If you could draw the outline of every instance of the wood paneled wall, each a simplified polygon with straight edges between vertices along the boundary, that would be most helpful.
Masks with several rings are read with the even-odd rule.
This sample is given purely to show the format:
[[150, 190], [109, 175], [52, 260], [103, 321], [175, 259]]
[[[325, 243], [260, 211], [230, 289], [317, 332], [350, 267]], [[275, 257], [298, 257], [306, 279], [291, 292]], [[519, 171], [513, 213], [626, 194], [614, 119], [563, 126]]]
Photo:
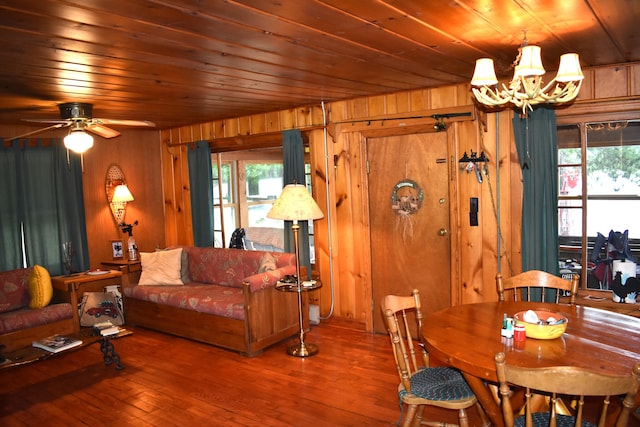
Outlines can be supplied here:
[[[324, 286], [320, 292], [321, 316], [332, 315], [361, 322], [370, 330], [372, 326], [371, 276], [365, 163], [363, 153], [365, 139], [369, 136], [430, 131], [435, 121], [429, 116], [435, 113], [470, 111], [473, 119], [448, 119], [448, 146], [451, 163], [451, 191], [456, 197], [451, 209], [451, 221], [455, 228], [452, 238], [453, 304], [469, 303], [495, 299], [494, 276], [499, 269], [505, 274], [520, 271], [520, 226], [522, 187], [511, 125], [512, 111], [482, 114], [475, 111], [468, 84], [410, 91], [343, 101], [189, 126], [162, 131], [162, 170], [164, 186], [166, 244], [190, 244], [189, 193], [185, 143], [206, 139], [214, 149], [225, 150], [249, 146], [253, 137], [292, 128], [309, 129], [315, 197], [325, 214], [325, 218], [316, 222], [317, 263]], [[612, 112], [622, 111], [640, 115], [637, 106], [640, 95], [640, 64], [626, 64], [621, 66], [587, 69], [581, 93], [575, 105], [557, 110], [560, 119], [576, 114], [596, 114], [603, 107]], [[479, 153], [484, 150], [489, 159], [488, 174], [481, 185], [474, 176], [458, 169], [458, 158], [472, 150]], [[480, 202], [479, 227], [470, 227], [468, 216], [469, 197], [478, 197]]]
[[105, 181], [108, 168], [113, 163], [118, 164], [124, 175], [128, 186], [134, 198], [127, 206], [125, 222], [130, 223], [138, 219], [139, 223], [132, 231], [140, 251], [146, 252], [153, 251], [158, 247], [165, 247], [164, 208], [162, 202], [162, 176], [159, 134], [158, 130], [135, 130], [119, 128], [121, 137], [108, 140], [96, 137], [94, 147], [84, 154], [84, 169], [83, 182], [89, 253], [91, 268], [99, 268], [101, 262], [112, 259], [110, 241], [114, 239], [122, 239], [125, 244], [128, 238], [117, 225], [108, 206], [105, 190]]
[[[124, 130], [120, 128], [122, 136], [112, 139], [94, 138], [94, 146], [83, 155], [84, 172], [83, 177], [83, 185], [89, 254], [90, 268], [100, 268], [102, 261], [108, 261], [112, 259], [110, 240], [122, 239], [125, 243], [129, 235], [123, 234], [113, 218], [107, 200], [105, 188], [106, 173], [111, 164], [118, 164], [123, 172], [135, 200], [127, 205], [126, 222], [130, 223], [139, 219], [139, 224], [132, 232], [141, 251], [152, 251], [157, 247], [165, 247], [164, 227], [164, 210], [162, 202], [162, 181], [159, 130]], [[33, 127], [15, 126], [2, 126], [0, 130], [0, 135], [17, 135], [34, 129]], [[37, 135], [34, 139], [63, 138], [68, 131], [55, 131]], [[72, 157], [79, 155], [71, 153]]]

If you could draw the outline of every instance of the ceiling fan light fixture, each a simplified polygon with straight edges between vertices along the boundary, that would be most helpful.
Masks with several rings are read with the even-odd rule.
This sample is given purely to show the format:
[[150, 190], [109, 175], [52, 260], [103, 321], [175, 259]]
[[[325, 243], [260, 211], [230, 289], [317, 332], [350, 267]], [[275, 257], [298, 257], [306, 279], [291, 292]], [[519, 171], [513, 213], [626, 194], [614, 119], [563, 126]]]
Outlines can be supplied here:
[[64, 139], [64, 144], [66, 148], [72, 151], [79, 153], [83, 153], [92, 147], [94, 143], [93, 137], [82, 129], [72, 129], [68, 135]]

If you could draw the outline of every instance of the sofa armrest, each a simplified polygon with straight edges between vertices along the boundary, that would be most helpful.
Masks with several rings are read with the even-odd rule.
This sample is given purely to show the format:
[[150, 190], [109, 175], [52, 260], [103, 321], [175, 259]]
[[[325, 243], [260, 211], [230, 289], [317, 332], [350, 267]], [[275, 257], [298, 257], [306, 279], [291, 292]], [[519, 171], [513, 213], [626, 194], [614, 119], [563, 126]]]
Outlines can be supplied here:
[[259, 290], [275, 286], [280, 279], [287, 275], [295, 275], [296, 269], [295, 265], [288, 265], [280, 268], [249, 276], [243, 279], [243, 283], [249, 286], [251, 292], [259, 291]]

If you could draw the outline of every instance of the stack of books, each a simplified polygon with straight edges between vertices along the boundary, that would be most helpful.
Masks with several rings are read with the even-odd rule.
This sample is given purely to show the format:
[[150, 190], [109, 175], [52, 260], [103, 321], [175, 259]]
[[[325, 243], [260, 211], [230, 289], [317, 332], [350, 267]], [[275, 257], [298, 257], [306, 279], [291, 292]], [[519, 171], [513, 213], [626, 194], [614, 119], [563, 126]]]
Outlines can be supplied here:
[[93, 325], [93, 329], [95, 333], [104, 336], [108, 336], [117, 335], [120, 331], [119, 327], [115, 325], [110, 321], [104, 321], [106, 322], [97, 323]]

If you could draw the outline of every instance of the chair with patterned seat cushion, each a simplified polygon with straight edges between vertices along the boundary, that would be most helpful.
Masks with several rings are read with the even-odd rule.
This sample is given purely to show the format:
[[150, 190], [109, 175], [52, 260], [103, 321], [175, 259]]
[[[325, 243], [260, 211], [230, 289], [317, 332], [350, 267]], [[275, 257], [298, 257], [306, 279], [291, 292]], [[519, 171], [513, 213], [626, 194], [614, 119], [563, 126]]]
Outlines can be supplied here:
[[[382, 299], [381, 306], [386, 321], [400, 380], [398, 391], [401, 405], [406, 404], [408, 408], [402, 427], [412, 426], [416, 427], [421, 424], [445, 427], [446, 423], [423, 420], [424, 408], [429, 405], [458, 411], [459, 425], [465, 427], [469, 425], [466, 409], [474, 406], [478, 408], [483, 426], [490, 425], [485, 413], [477, 402], [476, 398], [459, 371], [448, 367], [429, 367], [429, 356], [421, 339], [422, 315], [418, 289], [415, 289], [411, 296], [403, 296], [387, 295]], [[414, 336], [418, 336], [418, 342], [414, 343]]]
[[[506, 355], [501, 352], [495, 355], [495, 360], [505, 426], [530, 427], [554, 426], [561, 427], [604, 427], [610, 411], [615, 417], [611, 401], [619, 396], [624, 396], [615, 423], [615, 427], [623, 427], [627, 425], [638, 389], [640, 378], [640, 363], [635, 365], [626, 376], [613, 376], [584, 369], [568, 366], [529, 368], [506, 364]], [[602, 403], [598, 419], [587, 421], [582, 417], [589, 412], [585, 410], [585, 396], [603, 396]], [[511, 385], [525, 388], [524, 415], [516, 416], [520, 411], [513, 408], [510, 398], [512, 394]], [[558, 410], [561, 396], [576, 397], [575, 415], [560, 414]], [[549, 403], [544, 411], [535, 412], [533, 400], [540, 395], [549, 396]]]
[[569, 304], [575, 304], [577, 295], [580, 275], [574, 274], [571, 280], [565, 279], [543, 271], [535, 270], [529, 270], [504, 279], [499, 272], [496, 276], [496, 285], [499, 301], [505, 301], [505, 291], [511, 294], [511, 300], [535, 301], [534, 300], [545, 302], [558, 303], [560, 298], [564, 293], [568, 293], [569, 299]]

